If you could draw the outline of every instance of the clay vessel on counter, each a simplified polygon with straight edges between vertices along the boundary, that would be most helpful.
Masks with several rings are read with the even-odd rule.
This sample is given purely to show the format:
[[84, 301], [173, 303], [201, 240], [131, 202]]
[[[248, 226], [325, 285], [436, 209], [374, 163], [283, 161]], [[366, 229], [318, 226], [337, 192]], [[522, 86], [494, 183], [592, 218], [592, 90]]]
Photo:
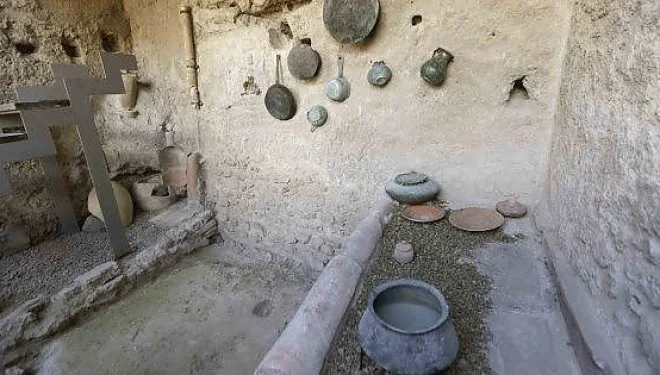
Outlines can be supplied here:
[[373, 85], [382, 87], [386, 85], [390, 80], [392, 76], [392, 72], [390, 68], [382, 61], [378, 62], [374, 62], [372, 68], [368, 71], [367, 78], [368, 82]]
[[448, 64], [455, 58], [452, 54], [443, 48], [439, 48], [434, 51], [433, 56], [429, 60], [425, 62], [421, 68], [420, 73], [424, 80], [431, 85], [438, 86], [444, 82], [446, 78]]
[[401, 203], [410, 204], [419, 204], [436, 199], [440, 191], [440, 186], [434, 181], [424, 174], [413, 172], [397, 175], [394, 180], [388, 183], [385, 188], [388, 195], [393, 199]]
[[[133, 212], [134, 208], [132, 199], [129, 191], [120, 184], [114, 181], [111, 181], [121, 220], [124, 227], [129, 226], [133, 221]], [[88, 197], [88, 209], [90, 213], [101, 220], [104, 220], [99, 201], [95, 189], [92, 189]]]
[[397, 374], [436, 374], [449, 366], [458, 355], [459, 343], [455, 328], [450, 318], [449, 307], [444, 297], [435, 287], [417, 280], [397, 280], [378, 285], [369, 296], [367, 307], [358, 325], [358, 340], [365, 353], [376, 363], [387, 371]]
[[[153, 212], [162, 210], [170, 206], [177, 200], [177, 196], [169, 191], [158, 182], [136, 182], [132, 188], [132, 194], [137, 205], [142, 211], [149, 212]], [[157, 188], [160, 186], [164, 188], [162, 194], [158, 194]]]

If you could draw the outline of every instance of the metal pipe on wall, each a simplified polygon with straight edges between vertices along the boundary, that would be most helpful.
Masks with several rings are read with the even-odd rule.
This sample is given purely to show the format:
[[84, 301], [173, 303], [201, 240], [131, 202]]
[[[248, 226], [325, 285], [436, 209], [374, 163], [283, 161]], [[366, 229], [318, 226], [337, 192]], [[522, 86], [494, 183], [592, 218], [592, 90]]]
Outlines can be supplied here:
[[199, 109], [201, 105], [200, 96], [198, 88], [198, 68], [195, 48], [192, 18], [192, 8], [189, 6], [181, 6], [179, 10], [181, 25], [183, 30], [184, 42], [185, 59], [187, 78], [187, 82], [190, 90], [191, 104], [197, 109]]

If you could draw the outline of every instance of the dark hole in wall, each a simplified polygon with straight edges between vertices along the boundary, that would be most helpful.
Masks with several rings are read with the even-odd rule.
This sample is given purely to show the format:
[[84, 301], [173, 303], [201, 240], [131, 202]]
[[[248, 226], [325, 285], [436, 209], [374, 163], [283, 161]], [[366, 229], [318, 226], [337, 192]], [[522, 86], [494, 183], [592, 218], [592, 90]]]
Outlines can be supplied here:
[[414, 15], [411, 20], [412, 27], [413, 26], [415, 26], [421, 23], [422, 21], [422, 16], [420, 15]]
[[64, 37], [61, 40], [61, 45], [66, 55], [71, 58], [77, 58], [81, 56], [80, 49], [76, 42], [70, 38]]
[[293, 37], [293, 34], [291, 29], [287, 21], [286, 20], [282, 20], [280, 24], [280, 32], [285, 35], [290, 39], [294, 38]]
[[524, 82], [525, 82], [526, 76], [524, 76], [515, 80], [510, 91], [508, 100], [517, 100], [515, 99], [525, 100], [529, 99], [529, 94]]
[[18, 52], [22, 55], [27, 55], [32, 54], [37, 51], [37, 47], [35, 44], [27, 42], [17, 42], [13, 44], [13, 45], [17, 52]]
[[116, 52], [120, 50], [117, 36], [114, 33], [110, 32], [102, 32], [101, 34], [102, 48], [104, 51], [109, 52]]
[[300, 41], [302, 44], [310, 45], [311, 47], [311, 38], [304, 38], [300, 39]]

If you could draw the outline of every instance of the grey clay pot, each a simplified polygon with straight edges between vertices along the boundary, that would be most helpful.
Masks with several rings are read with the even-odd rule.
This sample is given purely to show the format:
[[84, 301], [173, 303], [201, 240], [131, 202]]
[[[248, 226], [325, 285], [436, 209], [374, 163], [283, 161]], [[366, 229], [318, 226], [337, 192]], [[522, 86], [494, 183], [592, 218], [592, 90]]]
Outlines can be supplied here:
[[373, 63], [372, 68], [368, 71], [367, 78], [368, 82], [372, 85], [381, 87], [386, 85], [390, 80], [392, 76], [392, 72], [390, 68], [382, 61]]
[[436, 199], [440, 191], [440, 186], [434, 181], [424, 174], [413, 172], [397, 175], [394, 180], [388, 183], [385, 188], [386, 192], [392, 199], [404, 204], [419, 204]]
[[375, 288], [369, 298], [367, 308], [360, 321], [358, 329], [358, 339], [363, 350], [375, 362], [389, 372], [397, 374], [434, 374], [448, 367], [458, 355], [459, 343], [455, 328], [450, 318], [449, 308], [442, 294], [433, 286], [417, 280], [398, 280], [382, 284]]
[[434, 51], [432, 58], [424, 63], [420, 70], [420, 74], [425, 81], [431, 85], [438, 86], [444, 82], [446, 78], [448, 65], [455, 57], [448, 51], [442, 48], [439, 48]]

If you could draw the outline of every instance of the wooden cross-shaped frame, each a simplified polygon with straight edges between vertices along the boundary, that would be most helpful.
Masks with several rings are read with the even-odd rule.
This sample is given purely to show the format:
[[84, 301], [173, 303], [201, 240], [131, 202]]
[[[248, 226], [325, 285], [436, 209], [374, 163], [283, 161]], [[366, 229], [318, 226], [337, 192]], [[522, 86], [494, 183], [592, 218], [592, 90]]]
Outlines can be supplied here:
[[[55, 157], [56, 153], [55, 146], [50, 135], [49, 127], [76, 124], [94, 186], [99, 200], [105, 223], [116, 258], [129, 253], [131, 249], [124, 232], [101, 144], [95, 124], [94, 117], [90, 102], [90, 96], [108, 94], [124, 94], [124, 87], [121, 75], [121, 70], [138, 70], [135, 56], [118, 54], [101, 53], [101, 59], [105, 73], [105, 79], [98, 79], [89, 76], [84, 66], [69, 64], [53, 64], [52, 68], [56, 84], [49, 86], [23, 87], [18, 88], [18, 108], [28, 136], [27, 140], [4, 144], [0, 144], [0, 166], [5, 163], [24, 160], [36, 157], [40, 158], [46, 176], [47, 186], [62, 226], [63, 232], [68, 233], [79, 231], [74, 211], [68, 196], [65, 182]], [[4, 169], [0, 167], [0, 196], [12, 192]], [[41, 107], [30, 104], [48, 102], [60, 103], [68, 101], [69, 106], [55, 107]]]

